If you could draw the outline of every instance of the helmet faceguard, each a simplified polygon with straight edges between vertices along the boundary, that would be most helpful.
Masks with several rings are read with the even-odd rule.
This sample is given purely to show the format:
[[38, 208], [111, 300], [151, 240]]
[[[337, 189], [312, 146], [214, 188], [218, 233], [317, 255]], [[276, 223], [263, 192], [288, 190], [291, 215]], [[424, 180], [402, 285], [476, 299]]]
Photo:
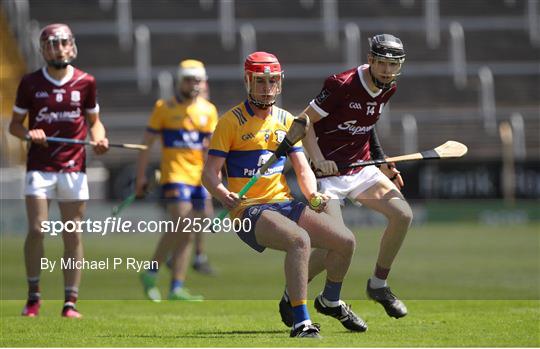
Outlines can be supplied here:
[[266, 109], [275, 104], [277, 97], [281, 92], [283, 73], [280, 64], [275, 55], [265, 52], [254, 52], [247, 57], [244, 66], [244, 79], [249, 101], [257, 107], [261, 109]]
[[203, 81], [204, 82], [207, 80], [207, 76], [205, 68], [203, 63], [197, 60], [189, 59], [180, 62], [177, 73], [177, 82], [179, 85], [178, 90], [183, 98], [196, 98], [202, 91], [204, 87]]
[[402, 65], [405, 60], [405, 53], [402, 41], [398, 38], [389, 34], [381, 34], [369, 39], [370, 45], [370, 52], [369, 56], [370, 62], [370, 74], [375, 85], [381, 89], [388, 89], [395, 85], [397, 78], [401, 73], [401, 69]]
[[48, 65], [58, 69], [66, 68], [77, 56], [77, 47], [75, 43], [75, 39], [70, 29], [66, 24], [49, 24], [42, 29], [39, 40], [41, 53]]

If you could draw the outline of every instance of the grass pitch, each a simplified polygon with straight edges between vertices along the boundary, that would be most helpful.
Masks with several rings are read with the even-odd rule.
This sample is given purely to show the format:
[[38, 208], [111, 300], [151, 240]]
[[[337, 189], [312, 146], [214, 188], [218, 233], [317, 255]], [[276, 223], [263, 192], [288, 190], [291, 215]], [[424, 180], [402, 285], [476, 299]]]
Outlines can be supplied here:
[[321, 323], [323, 340], [294, 339], [288, 338], [288, 330], [279, 320], [276, 301], [230, 301], [207, 301], [199, 304], [193, 303], [164, 302], [156, 305], [145, 301], [80, 301], [80, 308], [86, 316], [79, 321], [59, 318], [62, 301], [47, 301], [42, 308], [42, 317], [34, 319], [22, 318], [18, 314], [21, 309], [22, 301], [4, 301], [2, 305], [2, 346], [53, 347], [105, 346], [162, 347], [294, 347], [298, 346], [343, 347], [462, 347], [513, 347], [540, 346], [538, 330], [540, 302], [533, 301], [407, 301], [410, 313], [407, 317], [397, 320], [389, 318], [378, 305], [365, 301], [352, 301], [353, 309], [360, 311], [371, 327], [366, 333], [352, 333], [345, 330], [336, 320], [317, 314], [310, 303], [310, 311], [314, 320]]
[[[283, 254], [269, 250], [261, 255], [252, 251], [233, 235], [208, 236], [208, 248], [212, 262], [219, 270], [218, 277], [207, 277], [190, 273], [187, 285], [193, 292], [205, 295], [209, 300], [201, 303], [167, 302], [156, 304], [143, 300], [137, 272], [125, 270], [84, 271], [79, 306], [84, 318], [79, 321], [59, 318], [63, 294], [61, 271], [43, 272], [41, 285], [44, 302], [40, 317], [35, 319], [23, 318], [19, 315], [26, 295], [21, 236], [3, 235], [1, 241], [1, 345], [34, 347], [53, 346], [146, 346], [237, 347], [311, 346], [334, 347], [448, 347], [493, 347], [540, 347], [540, 226], [534, 225], [486, 227], [472, 224], [456, 224], [451, 226], [429, 225], [412, 228], [390, 276], [391, 287], [407, 304], [410, 314], [399, 320], [388, 318], [379, 305], [367, 301], [364, 294], [365, 284], [375, 262], [381, 228], [360, 229], [357, 233], [358, 248], [342, 292], [343, 299], [353, 304], [353, 309], [367, 321], [370, 327], [366, 334], [349, 333], [335, 320], [315, 313], [312, 300], [323, 287], [324, 277], [320, 276], [310, 285], [309, 308], [314, 321], [322, 324], [323, 341], [289, 339], [287, 327], [280, 323], [277, 304], [283, 288]], [[149, 258], [157, 240], [157, 235], [122, 235], [101, 237], [88, 235], [85, 239], [85, 258], [125, 257]], [[46, 257], [55, 259], [62, 255], [61, 237], [47, 237], [46, 242]], [[165, 295], [169, 276], [167, 270], [162, 270], [160, 282]]]

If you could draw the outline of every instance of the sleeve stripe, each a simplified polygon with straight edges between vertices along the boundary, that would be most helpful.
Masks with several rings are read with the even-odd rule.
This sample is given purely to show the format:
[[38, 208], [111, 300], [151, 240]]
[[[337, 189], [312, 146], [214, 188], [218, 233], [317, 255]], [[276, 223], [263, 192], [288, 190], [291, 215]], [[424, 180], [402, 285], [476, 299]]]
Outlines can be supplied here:
[[325, 111], [315, 103], [315, 100], [312, 100], [309, 104], [321, 117], [325, 117], [328, 116], [329, 113]]
[[281, 123], [286, 126], [286, 115], [284, 111], [282, 110], [281, 109], [279, 114]]
[[209, 155], [213, 155], [215, 156], [222, 157], [226, 158], [228, 155], [228, 153], [226, 152], [214, 149], [210, 149], [208, 152]]
[[28, 111], [28, 109], [22, 108], [19, 107], [14, 105], [13, 107], [13, 111], [19, 114], [26, 114]]
[[240, 108], [235, 108], [237, 109], [233, 109], [232, 112], [236, 117], [237, 118], [240, 125], [246, 124], [247, 120], [242, 114], [242, 112]]
[[147, 126], [146, 131], [157, 134], [161, 133], [161, 130], [159, 130], [149, 127], [148, 128]]
[[299, 152], [303, 152], [303, 147], [292, 147], [292, 149], [291, 147], [287, 153]]
[[95, 104], [97, 105], [93, 108], [85, 109], [86, 112], [91, 113], [99, 113], [100, 109], [99, 104]]

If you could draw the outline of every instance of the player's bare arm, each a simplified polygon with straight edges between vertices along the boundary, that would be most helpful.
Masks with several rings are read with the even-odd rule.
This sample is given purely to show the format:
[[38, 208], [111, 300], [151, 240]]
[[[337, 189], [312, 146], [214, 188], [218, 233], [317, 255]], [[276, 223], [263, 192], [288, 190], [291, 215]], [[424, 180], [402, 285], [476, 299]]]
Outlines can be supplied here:
[[321, 118], [320, 114], [316, 111], [309, 105], [301, 114], [306, 114], [310, 121], [311, 121], [305, 138], [303, 141], [304, 147], [307, 152], [309, 157], [313, 163], [315, 169], [320, 170], [322, 175], [329, 175], [336, 174], [338, 170], [336, 163], [333, 161], [325, 159], [318, 145], [317, 140], [314, 129], [314, 124], [320, 120]]
[[400, 189], [404, 187], [404, 182], [399, 170], [396, 168], [395, 164], [391, 162], [392, 163], [388, 163], [381, 165], [380, 170]]
[[[395, 163], [389, 162], [381, 165], [380, 170], [400, 189], [404, 186], [404, 182], [400, 174], [400, 171], [396, 169]], [[387, 157], [384, 153], [381, 145], [375, 128], [372, 128], [370, 135], [370, 150], [372, 159], [386, 159]]]
[[203, 170], [202, 178], [202, 182], [205, 188], [229, 210], [230, 210], [236, 207], [240, 204], [241, 200], [237, 193], [231, 192], [224, 186], [221, 180], [221, 170], [225, 162], [225, 158], [210, 155], [209, 154]]
[[103, 154], [108, 151], [109, 147], [109, 143], [106, 137], [106, 132], [104, 127], [99, 117], [99, 113], [87, 113], [86, 118], [90, 126], [89, 131], [91, 140], [95, 142], [95, 144], [93, 147], [94, 152], [99, 155]]
[[297, 177], [297, 181], [303, 194], [308, 201], [311, 208], [318, 212], [323, 212], [328, 201], [329, 197], [316, 191], [317, 189], [316, 179], [303, 152], [294, 152], [288, 155]]
[[23, 123], [26, 117], [26, 114], [22, 114], [15, 112], [13, 112], [11, 121], [9, 127], [9, 132], [16, 137], [23, 139], [29, 138], [33, 142], [40, 145], [47, 145], [46, 136], [45, 132], [41, 129], [37, 129], [29, 130], [25, 127]]
[[161, 135], [147, 131], [145, 131], [143, 138], [142, 144], [146, 145], [147, 149], [140, 151], [138, 155], [136, 175], [135, 191], [138, 198], [146, 196], [146, 189], [148, 182], [146, 175], [146, 170], [149, 160], [149, 156], [151, 148], [154, 143]]

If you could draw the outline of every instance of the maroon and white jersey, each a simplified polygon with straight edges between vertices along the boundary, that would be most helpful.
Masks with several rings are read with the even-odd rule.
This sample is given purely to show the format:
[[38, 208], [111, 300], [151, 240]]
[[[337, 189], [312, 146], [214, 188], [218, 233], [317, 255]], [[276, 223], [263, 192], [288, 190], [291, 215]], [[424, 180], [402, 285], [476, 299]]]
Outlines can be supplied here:
[[[318, 144], [325, 159], [346, 164], [370, 159], [370, 143], [371, 131], [378, 119], [386, 103], [396, 90], [396, 86], [384, 91], [372, 92], [364, 79], [362, 71], [370, 68], [366, 64], [326, 78], [322, 91], [309, 105], [321, 115], [321, 120], [314, 124], [315, 133], [318, 139]], [[339, 171], [341, 175], [357, 173], [363, 168], [358, 168]]]
[[[53, 79], [47, 72], [45, 67], [23, 77], [19, 85], [15, 105], [13, 109], [16, 113], [29, 115], [29, 129], [43, 129], [46, 135], [50, 137], [60, 137], [83, 140], [86, 138], [88, 129], [85, 113], [96, 113], [100, 110], [96, 100], [96, 82], [93, 76], [71, 66], [67, 66], [68, 74], [60, 81]], [[28, 152], [27, 165], [27, 171], [64, 172], [85, 172], [86, 148], [82, 145], [55, 143], [49, 143], [47, 148], [32, 143]]]

